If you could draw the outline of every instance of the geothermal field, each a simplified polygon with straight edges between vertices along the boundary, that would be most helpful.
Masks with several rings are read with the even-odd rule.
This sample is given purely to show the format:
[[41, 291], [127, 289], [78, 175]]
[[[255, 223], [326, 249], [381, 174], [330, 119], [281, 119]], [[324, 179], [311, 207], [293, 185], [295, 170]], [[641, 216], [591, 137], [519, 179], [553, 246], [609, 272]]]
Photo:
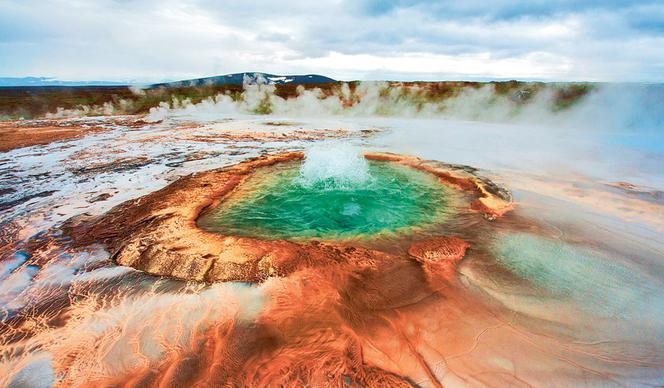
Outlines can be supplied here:
[[359, 387], [554, 386], [664, 386], [664, 87], [640, 84], [496, 82], [335, 82], [278, 84], [258, 75], [239, 85], [174, 84], [149, 87], [0, 88], [0, 386], [21, 387], [355, 386]]

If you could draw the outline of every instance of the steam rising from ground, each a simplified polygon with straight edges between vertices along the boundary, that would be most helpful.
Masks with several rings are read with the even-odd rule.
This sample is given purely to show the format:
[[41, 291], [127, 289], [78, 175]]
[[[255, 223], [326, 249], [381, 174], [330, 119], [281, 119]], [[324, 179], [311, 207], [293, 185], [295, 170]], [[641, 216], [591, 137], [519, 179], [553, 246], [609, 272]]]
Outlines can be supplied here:
[[45, 118], [50, 119], [71, 118], [89, 116], [106, 116], [119, 114], [123, 114], [133, 107], [133, 103], [131, 100], [121, 99], [115, 104], [108, 102], [101, 105], [95, 105], [91, 106], [87, 105], [82, 105], [73, 109], [66, 109], [59, 106], [54, 113], [46, 113]]
[[307, 88], [302, 85], [288, 92], [276, 85], [267, 83], [260, 78], [246, 79], [241, 91], [229, 90], [194, 102], [188, 98], [175, 95], [208, 96], [214, 89], [200, 89], [185, 91], [172, 91], [168, 89], [131, 89], [136, 99], [121, 99], [99, 105], [82, 105], [71, 109], [59, 108], [54, 112], [47, 114], [47, 118], [59, 118], [137, 113], [151, 107], [143, 120], [153, 123], [171, 119], [183, 119], [191, 121], [214, 121], [222, 118], [256, 114], [289, 117], [324, 117], [333, 116], [356, 117], [399, 117], [440, 118], [502, 123], [506, 122], [604, 129], [620, 129], [646, 126], [650, 129], [660, 127], [664, 122], [664, 89], [661, 85], [627, 84], [520, 83], [514, 82], [475, 84], [458, 82], [428, 83], [367, 82], [331, 84], [316, 88]]
[[194, 105], [188, 100], [174, 100], [151, 109], [145, 121], [154, 122], [170, 117], [186, 116], [204, 119], [215, 115], [232, 114], [271, 114], [279, 116], [334, 116], [339, 115], [359, 117], [366, 116], [443, 117], [469, 119], [506, 120], [518, 115], [529, 114], [551, 108], [552, 92], [542, 92], [536, 100], [526, 105], [527, 110], [520, 106], [513, 96], [498, 96], [492, 84], [477, 88], [465, 88], [457, 95], [441, 101], [427, 101], [424, 86], [392, 86], [386, 82], [362, 82], [352, 91], [348, 84], [343, 84], [330, 94], [320, 89], [307, 89], [299, 86], [297, 98], [283, 98], [276, 95], [276, 85], [252, 84], [245, 85], [241, 100], [226, 94], [219, 94]]
[[500, 91], [494, 83], [478, 87], [461, 87], [442, 98], [431, 98], [425, 85], [403, 85], [384, 82], [361, 82], [352, 89], [347, 83], [330, 90], [298, 88], [296, 98], [283, 98], [277, 95], [275, 85], [257, 84], [246, 84], [240, 98], [226, 94], [219, 94], [194, 105], [188, 100], [173, 100], [169, 103], [162, 102], [158, 107], [151, 108], [145, 120], [149, 122], [156, 122], [171, 118], [183, 117], [196, 120], [217, 119], [226, 115], [251, 114], [270, 114], [278, 116], [304, 117], [339, 116], [361, 117], [382, 116], [441, 118], [493, 122], [515, 122], [574, 127], [606, 128], [611, 129], [647, 125], [651, 128], [664, 123], [664, 88], [652, 85], [599, 85], [578, 99], [561, 97], [575, 88], [551, 83], [531, 91], [528, 86], [512, 91]]

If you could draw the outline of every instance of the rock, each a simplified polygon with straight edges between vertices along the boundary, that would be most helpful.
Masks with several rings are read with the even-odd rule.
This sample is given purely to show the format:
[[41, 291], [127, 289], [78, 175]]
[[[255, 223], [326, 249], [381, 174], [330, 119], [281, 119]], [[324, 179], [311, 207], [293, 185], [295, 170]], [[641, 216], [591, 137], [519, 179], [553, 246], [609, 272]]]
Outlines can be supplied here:
[[445, 237], [436, 237], [429, 239], [415, 242], [409, 247], [408, 254], [421, 263], [428, 276], [430, 282], [436, 282], [441, 279], [449, 281], [453, 279], [457, 264], [464, 256], [469, 244], [461, 238], [443, 236]]
[[411, 245], [408, 251], [408, 253], [422, 263], [431, 262], [452, 261], [456, 262], [462, 259], [469, 244], [460, 238], [456, 237], [436, 237], [429, 239], [416, 242]]
[[108, 199], [115, 195], [107, 192], [106, 193], [102, 193], [88, 200], [89, 203], [94, 203], [107, 200]]

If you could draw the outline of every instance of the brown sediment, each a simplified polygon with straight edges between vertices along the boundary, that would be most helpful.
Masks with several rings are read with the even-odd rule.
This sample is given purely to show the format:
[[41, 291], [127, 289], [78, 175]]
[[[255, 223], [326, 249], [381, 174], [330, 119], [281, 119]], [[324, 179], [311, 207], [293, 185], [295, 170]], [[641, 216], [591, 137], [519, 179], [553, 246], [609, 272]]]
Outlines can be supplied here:
[[107, 130], [100, 127], [91, 127], [79, 125], [74, 125], [60, 126], [56, 125], [38, 126], [19, 126], [14, 122], [0, 122], [0, 152], [6, 152], [14, 149], [38, 145], [43, 145], [58, 141], [74, 139], [82, 137], [88, 134]]
[[470, 245], [464, 240], [460, 238], [452, 236], [443, 236], [415, 242], [408, 249], [408, 254], [420, 262], [430, 281], [449, 280], [453, 278], [458, 263], [464, 256], [467, 250]]
[[109, 130], [112, 128], [107, 124], [120, 125], [135, 128], [143, 126], [147, 124], [141, 120], [137, 120], [131, 116], [117, 116], [104, 121], [104, 125], [99, 125], [99, 122], [93, 119], [76, 120], [60, 119], [23, 120], [7, 121], [0, 121], [0, 152], [6, 152], [14, 149], [39, 145], [44, 145], [59, 141], [77, 139], [87, 135]]
[[411, 245], [408, 251], [409, 255], [413, 256], [421, 262], [428, 263], [438, 263], [446, 261], [458, 261], [464, 256], [469, 244], [460, 238], [454, 237], [442, 236], [416, 242]]
[[[203, 210], [217, 206], [222, 201], [257, 169], [284, 162], [304, 159], [304, 152], [291, 152], [256, 158], [228, 167], [187, 176], [156, 192], [120, 205], [101, 217], [90, 219], [79, 218], [70, 221], [66, 228], [77, 245], [85, 245], [102, 242], [108, 249], [117, 263], [157, 275], [200, 281], [260, 281], [273, 276], [282, 276], [303, 268], [329, 264], [371, 262], [386, 253], [346, 243], [331, 241], [298, 243], [284, 240], [262, 240], [246, 237], [222, 235], [205, 231], [197, 227], [196, 221]], [[488, 215], [501, 215], [511, 207], [511, 202], [505, 191], [489, 189], [486, 181], [457, 166], [424, 161], [416, 158], [389, 154], [365, 154], [370, 160], [389, 160], [438, 175], [443, 183], [455, 185], [471, 194], [475, 201], [483, 200]], [[451, 239], [457, 248], [464, 245]], [[459, 259], [464, 255], [457, 254]]]

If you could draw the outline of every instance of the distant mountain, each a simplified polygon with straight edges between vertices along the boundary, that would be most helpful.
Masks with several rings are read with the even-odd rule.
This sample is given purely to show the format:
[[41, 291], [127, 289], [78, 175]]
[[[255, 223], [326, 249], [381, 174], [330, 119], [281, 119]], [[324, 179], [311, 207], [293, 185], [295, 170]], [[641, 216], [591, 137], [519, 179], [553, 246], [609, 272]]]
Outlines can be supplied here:
[[312, 84], [338, 82], [331, 78], [315, 74], [301, 75], [277, 75], [257, 72], [253, 73], [249, 73], [245, 72], [225, 75], [163, 83], [152, 85], [154, 87], [178, 87], [201, 86], [224, 85], [241, 85], [245, 83], [284, 84], [292, 83], [293, 84]]
[[129, 84], [125, 82], [99, 81], [69, 81], [43, 77], [0, 77], [0, 87], [17, 87], [40, 86], [124, 86]]

